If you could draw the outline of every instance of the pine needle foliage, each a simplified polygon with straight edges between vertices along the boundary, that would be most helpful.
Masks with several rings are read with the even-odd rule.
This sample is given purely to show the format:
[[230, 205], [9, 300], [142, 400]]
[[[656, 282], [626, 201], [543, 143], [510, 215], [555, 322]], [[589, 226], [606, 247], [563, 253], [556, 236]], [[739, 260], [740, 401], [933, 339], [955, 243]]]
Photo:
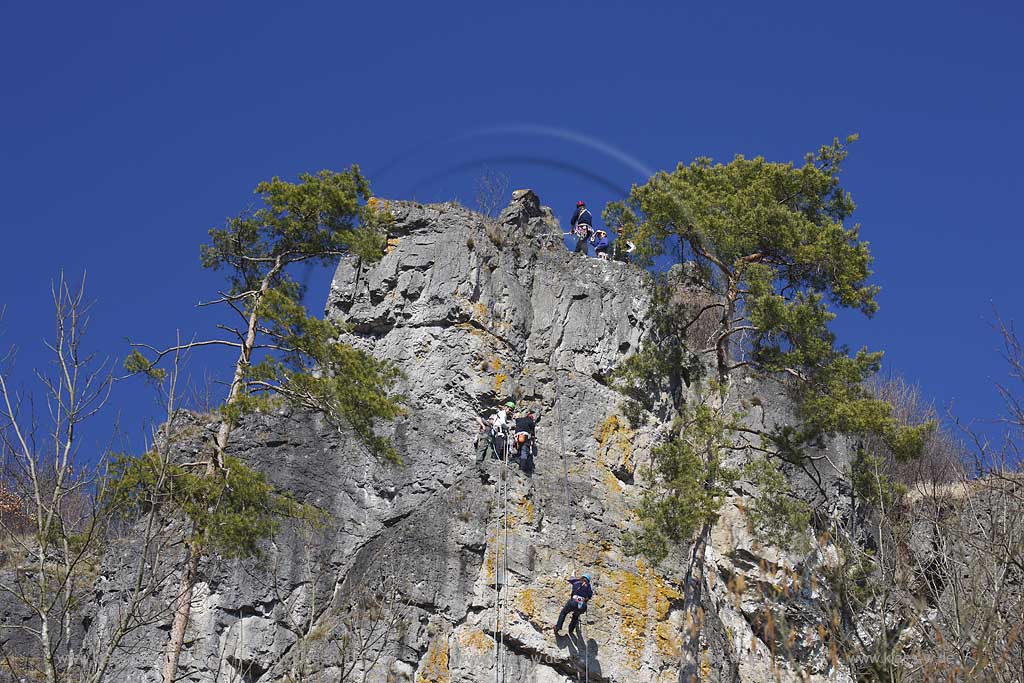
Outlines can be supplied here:
[[642, 528], [629, 538], [629, 551], [643, 554], [656, 563], [662, 561], [681, 540], [689, 541], [708, 520], [715, 517], [731, 487], [739, 476], [738, 470], [723, 465], [723, 458], [730, 449], [728, 420], [705, 403], [694, 406], [686, 406], [674, 423], [670, 438], [653, 448], [648, 478], [657, 483], [645, 492], [638, 510]]
[[[806, 505], [787, 496], [779, 465], [809, 466], [808, 451], [832, 435], [876, 436], [899, 458], [915, 458], [935, 424], [928, 422], [908, 426], [866, 388], [865, 380], [878, 371], [883, 354], [862, 349], [852, 353], [829, 328], [839, 310], [853, 310], [870, 317], [877, 311], [878, 287], [870, 282], [872, 261], [868, 243], [860, 238], [860, 225], [846, 225], [856, 206], [839, 179], [853, 136], [821, 146], [799, 165], [738, 156], [725, 165], [704, 157], [656, 175], [632, 190], [627, 200], [610, 204], [604, 212], [637, 246], [637, 258], [648, 266], [663, 265], [666, 258], [681, 256], [692, 263], [687, 279], [663, 273], [653, 278], [654, 318], [650, 343], [619, 369], [613, 380], [627, 395], [651, 408], [654, 396], [667, 394], [686, 429], [653, 452], [653, 485], [640, 510], [644, 539], [636, 546], [655, 559], [663, 558], [667, 548], [687, 542], [717, 516], [722, 488], [735, 475], [722, 470], [723, 452], [744, 449], [773, 462], [754, 466], [744, 473], [769, 495], [752, 512], [758, 527], [771, 530], [779, 541], [810, 519]], [[715, 394], [699, 388], [701, 363], [713, 367], [718, 377], [708, 383], [723, 392], [720, 405], [725, 405], [736, 374], [777, 380], [793, 396], [798, 422], [767, 429], [752, 428], [739, 415], [708, 419], [701, 398], [695, 408], [682, 398]], [[680, 299], [695, 300], [694, 291], [705, 297], [696, 311], [686, 309]]]
[[348, 328], [345, 324], [309, 315], [302, 303], [306, 290], [289, 269], [298, 264], [326, 265], [343, 256], [356, 256], [365, 261], [378, 260], [383, 253], [389, 216], [372, 202], [368, 183], [355, 166], [346, 171], [301, 175], [297, 184], [274, 178], [255, 187], [262, 206], [229, 219], [223, 227], [210, 229], [210, 242], [201, 246], [201, 265], [225, 273], [228, 286], [212, 303], [224, 306], [229, 318], [220, 326], [232, 335], [226, 339], [194, 343], [159, 351], [152, 347], [135, 348], [125, 363], [127, 369], [159, 381], [163, 376], [158, 364], [169, 352], [208, 345], [228, 346], [240, 350], [229, 396], [219, 408], [224, 421], [233, 427], [245, 413], [271, 409], [283, 403], [321, 412], [335, 426], [351, 428], [374, 453], [396, 462], [400, 457], [388, 440], [373, 433], [375, 424], [401, 416], [403, 397], [392, 392], [400, 373], [395, 367], [341, 341]]
[[[194, 341], [162, 349], [138, 343], [125, 363], [127, 369], [160, 383], [166, 376], [160, 362], [203, 347], [225, 347], [238, 351], [227, 395], [219, 409], [221, 420], [213, 443], [201, 461], [188, 467], [143, 458], [125, 465], [120, 472], [125, 495], [166, 497], [189, 521], [187, 552], [162, 670], [163, 683], [178, 681], [177, 669], [190, 615], [190, 606], [202, 559], [214, 550], [227, 557], [247, 557], [258, 553], [259, 541], [274, 532], [279, 517], [296, 513], [292, 501], [273, 492], [262, 476], [226, 454], [232, 432], [244, 414], [285, 404], [319, 412], [339, 428], [351, 428], [373, 454], [397, 462], [400, 458], [390, 441], [374, 432], [378, 422], [392, 420], [403, 412], [402, 397], [392, 392], [399, 370], [344, 342], [345, 324], [311, 317], [302, 304], [306, 289], [291, 272], [296, 265], [326, 265], [345, 255], [372, 262], [383, 255], [389, 214], [372, 199], [369, 185], [356, 166], [344, 171], [301, 175], [297, 184], [274, 178], [255, 187], [261, 205], [227, 220], [224, 226], [209, 230], [210, 241], [200, 248], [202, 266], [225, 273], [228, 286], [204, 306], [220, 305], [226, 317], [217, 327], [227, 333], [227, 338]], [[155, 465], [167, 468], [168, 477], [154, 480]]]
[[227, 558], [247, 558], [260, 556], [260, 542], [274, 534], [283, 518], [319, 520], [316, 511], [295, 501], [288, 496], [276, 492], [262, 473], [256, 472], [231, 456], [225, 457], [224, 468], [209, 478], [182, 466], [163, 462], [155, 451], [149, 451], [140, 457], [118, 456], [111, 467], [112, 479], [116, 482], [110, 502], [111, 509], [123, 515], [142, 515], [154, 504], [177, 510], [194, 522], [193, 537], [202, 546]]

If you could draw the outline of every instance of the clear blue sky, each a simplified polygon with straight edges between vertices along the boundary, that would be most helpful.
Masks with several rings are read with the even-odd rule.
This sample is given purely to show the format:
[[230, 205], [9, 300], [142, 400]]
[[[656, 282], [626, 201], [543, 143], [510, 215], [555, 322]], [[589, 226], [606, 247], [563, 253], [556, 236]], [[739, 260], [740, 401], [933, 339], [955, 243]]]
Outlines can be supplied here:
[[[191, 307], [218, 283], [198, 266], [198, 246], [209, 228], [250, 203], [252, 186], [263, 178], [360, 163], [380, 196], [473, 202], [472, 179], [485, 163], [511, 176], [514, 187], [532, 186], [565, 221], [578, 197], [597, 207], [644, 178], [642, 168], [662, 169], [702, 154], [728, 160], [735, 152], [790, 161], [836, 136], [859, 131], [845, 180], [860, 208], [856, 216], [875, 252], [881, 311], [872, 321], [841, 324], [847, 342], [887, 350], [887, 364], [966, 418], [995, 416], [1000, 407], [990, 382], [1003, 374], [997, 338], [987, 324], [995, 305], [1007, 319], [1024, 317], [1021, 286], [1024, 93], [1024, 10], [1019, 3], [658, 3], [131, 3], [23, 3], [0, 4], [0, 186], [3, 199], [0, 304], [7, 307], [1, 344], [19, 346], [19, 377], [45, 360], [40, 343], [50, 332], [49, 283], [61, 268], [74, 277], [88, 270], [88, 292], [96, 302], [91, 340], [95, 346], [123, 357], [126, 336], [158, 343], [210, 331], [211, 319]], [[131, 432], [154, 407], [141, 385], [120, 386], [113, 399]], [[324, 273], [313, 273], [311, 299], [318, 309], [328, 286]], [[195, 358], [197, 374], [218, 358]]]

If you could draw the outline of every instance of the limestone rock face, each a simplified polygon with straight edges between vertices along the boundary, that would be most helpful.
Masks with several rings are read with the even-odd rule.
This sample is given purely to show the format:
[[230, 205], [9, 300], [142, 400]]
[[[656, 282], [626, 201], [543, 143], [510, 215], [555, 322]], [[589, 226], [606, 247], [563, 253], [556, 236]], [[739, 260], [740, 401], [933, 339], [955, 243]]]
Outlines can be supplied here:
[[[375, 460], [351, 437], [306, 414], [252, 416], [235, 435], [233, 452], [267, 474], [276, 486], [329, 511], [329, 523], [315, 530], [293, 523], [271, 542], [261, 562], [206, 565], [180, 671], [185, 681], [492, 681], [499, 666], [506, 681], [677, 681], [684, 554], [655, 568], [625, 552], [624, 535], [635, 525], [633, 510], [643, 490], [643, 466], [665, 425], [632, 428], [619, 410], [622, 397], [606, 385], [606, 375], [645, 340], [649, 304], [645, 272], [633, 266], [570, 254], [562, 244], [558, 222], [532, 191], [522, 189], [495, 222], [455, 205], [384, 204], [394, 219], [386, 255], [371, 265], [349, 257], [338, 264], [325, 314], [352, 324], [350, 342], [401, 367], [409, 413], [388, 429], [406, 464], [398, 468]], [[831, 559], [821, 550], [798, 554], [757, 545], [740, 510], [751, 489], [741, 482], [713, 533], [704, 603], [702, 680], [751, 682], [773, 680], [849, 681], [814, 630], [826, 583], [811, 580]], [[537, 469], [529, 476], [496, 460], [474, 463], [475, 417], [509, 398], [539, 411]], [[116, 681], [156, 681], [166, 622], [134, 633], [132, 650], [117, 661]], [[569, 593], [566, 578], [575, 572], [591, 574], [596, 589], [580, 638], [553, 637], [552, 626]], [[774, 594], [798, 627], [796, 643], [783, 644], [802, 672], [772, 656], [780, 648], [755, 596]], [[89, 637], [100, 637], [126, 569], [112, 552], [99, 584]], [[753, 382], [740, 393], [764, 406], [757, 419], [774, 424], [790, 420], [785, 397]], [[794, 485], [831, 501], [840, 516], [847, 500], [838, 476], [812, 482], [794, 474]], [[830, 443], [823, 452], [842, 462], [846, 448]]]

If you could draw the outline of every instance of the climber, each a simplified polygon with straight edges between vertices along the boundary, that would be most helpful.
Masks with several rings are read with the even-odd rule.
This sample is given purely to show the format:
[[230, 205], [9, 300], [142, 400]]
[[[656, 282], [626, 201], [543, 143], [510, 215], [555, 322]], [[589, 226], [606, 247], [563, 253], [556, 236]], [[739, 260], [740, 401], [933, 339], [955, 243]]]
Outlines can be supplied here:
[[534, 410], [528, 410], [514, 420], [514, 432], [519, 466], [522, 471], [528, 474], [532, 473], [534, 464], [535, 436], [535, 427], [537, 420]]
[[485, 459], [488, 451], [494, 447], [494, 438], [491, 418], [485, 418], [475, 414], [475, 419], [479, 427], [474, 444], [476, 453], [475, 458], [476, 463], [482, 463]]
[[571, 612], [572, 616], [570, 620], [568, 633], [570, 634], [574, 631], [579, 632], [578, 623], [580, 615], [586, 612], [588, 602], [593, 596], [590, 575], [584, 574], [579, 578], [571, 577], [567, 580], [572, 586], [570, 598], [561, 611], [554, 629], [555, 636], [561, 636], [560, 632], [566, 616]]
[[594, 245], [595, 256], [603, 260], [608, 260], [608, 252], [609, 244], [606, 231], [602, 229], [597, 229], [593, 236], [591, 237], [591, 241]]
[[635, 249], [635, 244], [624, 237], [622, 226], [616, 227], [616, 238], [612, 245], [612, 260], [628, 263], [631, 262], [632, 254]]
[[494, 457], [502, 460], [505, 453], [505, 449], [509, 447], [508, 440], [508, 435], [510, 430], [513, 425], [513, 415], [515, 407], [515, 403], [511, 401], [507, 401], [490, 419], [491, 429], [491, 443], [494, 453]]
[[576, 210], [570, 222], [571, 228], [571, 233], [577, 240], [574, 251], [577, 253], [586, 253], [587, 249], [586, 245], [592, 231], [592, 217], [590, 212], [586, 209], [585, 202], [578, 200]]

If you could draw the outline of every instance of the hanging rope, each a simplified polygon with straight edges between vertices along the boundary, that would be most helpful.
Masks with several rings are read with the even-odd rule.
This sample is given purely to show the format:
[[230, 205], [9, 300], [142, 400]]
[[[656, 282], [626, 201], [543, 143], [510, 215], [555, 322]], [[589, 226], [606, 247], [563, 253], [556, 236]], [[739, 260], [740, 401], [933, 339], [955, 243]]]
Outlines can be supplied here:
[[495, 683], [504, 683], [506, 677], [508, 654], [504, 644], [504, 635], [503, 606], [506, 589], [508, 568], [507, 559], [508, 537], [508, 468], [511, 445], [507, 431], [504, 438], [503, 470], [499, 473], [499, 481], [495, 486], [495, 510], [501, 509], [501, 517], [495, 520], [495, 546], [494, 555], [495, 617], [494, 635], [495, 639]]
[[[499, 683], [500, 644], [499, 639], [501, 599], [499, 576], [500, 530], [500, 523], [496, 517], [494, 540], [494, 578], [495, 600], [495, 618], [494, 633], [495, 649], [494, 653], [495, 665], [495, 683]], [[500, 490], [498, 481], [495, 485], [495, 502], [494, 507], [495, 511], [499, 510], [501, 506]]]
[[[556, 408], [559, 425], [559, 433], [562, 465], [563, 469], [563, 477], [565, 504], [565, 525], [567, 532], [567, 540], [566, 547], [568, 547], [575, 535], [575, 531], [573, 518], [571, 514], [571, 508], [567, 462], [564, 438], [564, 427], [561, 408], [561, 376], [556, 374]], [[576, 576], [576, 566], [575, 555], [573, 552], [572, 557], [573, 576]]]
[[[569, 541], [566, 545], [567, 548], [575, 537], [575, 530], [574, 517], [571, 512], [571, 504], [566, 452], [564, 440], [564, 426], [561, 409], [561, 374], [556, 374], [556, 408], [559, 425], [559, 433], [561, 454], [563, 470], [563, 479], [565, 499], [565, 522]], [[584, 646], [585, 683], [589, 683], [589, 644], [585, 637], [584, 625], [586, 611], [579, 618], [578, 626], [581, 640]], [[572, 553], [572, 575], [576, 577], [577, 571], [575, 553]], [[577, 680], [579, 678], [577, 669]]]
[[[495, 509], [501, 508], [501, 520], [496, 519], [495, 528], [494, 570], [495, 602], [495, 683], [505, 683], [508, 654], [504, 645], [504, 635], [503, 606], [507, 577], [508, 519], [508, 476], [509, 458], [512, 446], [507, 432], [504, 439], [503, 468], [499, 485], [495, 485]], [[565, 502], [564, 512], [566, 532], [568, 537], [567, 548], [575, 537], [575, 523], [571, 508], [571, 501], [566, 451], [564, 437], [564, 424], [561, 405], [561, 376], [556, 373], [556, 396], [555, 403], [559, 429], [559, 437], [563, 474], [563, 486]], [[585, 683], [589, 683], [589, 646], [585, 636], [583, 615], [580, 615], [579, 628], [580, 637], [584, 645]], [[575, 554], [571, 555], [573, 577], [577, 571]]]
[[[502, 593], [505, 594], [508, 581], [507, 551], [508, 547], [508, 495], [509, 473], [508, 469], [510, 446], [506, 441], [506, 445], [504, 462], [503, 481], [503, 495], [504, 499], [503, 508], [503, 517], [504, 531], [502, 561]], [[507, 669], [507, 663], [508, 653], [503, 644], [503, 639], [505, 626], [503, 623], [501, 636], [503, 649], [502, 651], [501, 680], [504, 683]]]

